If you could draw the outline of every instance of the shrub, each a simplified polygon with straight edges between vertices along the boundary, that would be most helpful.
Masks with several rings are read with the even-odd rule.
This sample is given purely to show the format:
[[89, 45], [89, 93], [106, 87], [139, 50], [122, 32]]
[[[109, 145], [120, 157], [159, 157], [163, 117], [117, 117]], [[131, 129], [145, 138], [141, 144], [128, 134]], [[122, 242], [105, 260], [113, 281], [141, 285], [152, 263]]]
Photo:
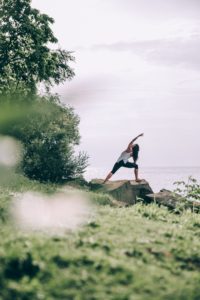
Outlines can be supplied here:
[[183, 197], [190, 201], [200, 200], [200, 185], [197, 181], [196, 179], [191, 176], [188, 177], [188, 182], [182, 181], [173, 182], [175, 183], [173, 184], [177, 186], [176, 187], [175, 192], [176, 192], [180, 193]]
[[20, 167], [24, 174], [30, 178], [42, 181], [59, 182], [70, 179], [80, 177], [87, 165], [87, 155], [84, 153], [79, 153], [75, 155], [74, 147], [79, 144], [80, 138], [78, 127], [79, 123], [79, 118], [71, 107], [60, 104], [58, 96], [47, 95], [42, 97], [34, 97], [29, 103], [29, 107], [27, 107], [27, 99], [15, 99], [15, 105], [22, 108], [23, 114], [21, 119], [15, 119], [14, 114], [12, 116], [16, 122], [14, 125], [11, 119], [9, 126], [3, 127], [3, 133], [11, 135], [20, 140], [23, 146], [23, 152], [22, 161]]

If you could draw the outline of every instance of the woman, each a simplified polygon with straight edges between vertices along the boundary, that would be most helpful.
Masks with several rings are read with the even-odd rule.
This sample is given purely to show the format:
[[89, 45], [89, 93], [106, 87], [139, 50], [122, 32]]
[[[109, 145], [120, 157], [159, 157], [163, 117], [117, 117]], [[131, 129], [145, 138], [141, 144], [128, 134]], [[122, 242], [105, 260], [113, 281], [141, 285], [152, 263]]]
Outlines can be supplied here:
[[[136, 182], [141, 182], [141, 181], [138, 177], [138, 165], [136, 164], [137, 158], [138, 160], [139, 145], [137, 144], [133, 144], [138, 138], [144, 135], [143, 133], [139, 135], [130, 142], [126, 150], [122, 152], [120, 156], [114, 166], [112, 170], [107, 176], [103, 183], [106, 183], [112, 176], [120, 167], [134, 168], [135, 178]], [[134, 161], [133, 163], [132, 163], [127, 160], [132, 156]]]

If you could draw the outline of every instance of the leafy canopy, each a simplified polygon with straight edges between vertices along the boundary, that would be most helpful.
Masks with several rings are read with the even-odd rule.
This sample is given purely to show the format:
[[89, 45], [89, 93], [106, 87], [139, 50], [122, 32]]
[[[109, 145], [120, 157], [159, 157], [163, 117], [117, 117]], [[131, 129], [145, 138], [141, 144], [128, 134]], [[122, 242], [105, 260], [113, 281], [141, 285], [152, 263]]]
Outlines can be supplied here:
[[57, 40], [50, 27], [54, 21], [52, 18], [45, 14], [40, 13], [37, 9], [33, 9], [30, 4], [32, 0], [0, 0], [0, 75], [0, 93], [14, 92], [18, 91], [27, 94], [36, 92], [38, 83], [43, 83], [48, 88], [55, 83], [56, 84], [63, 82], [67, 79], [71, 79], [74, 75], [73, 70], [69, 67], [68, 62], [75, 60], [69, 51], [57, 49], [56, 50], [49, 48], [49, 44], [56, 44]]

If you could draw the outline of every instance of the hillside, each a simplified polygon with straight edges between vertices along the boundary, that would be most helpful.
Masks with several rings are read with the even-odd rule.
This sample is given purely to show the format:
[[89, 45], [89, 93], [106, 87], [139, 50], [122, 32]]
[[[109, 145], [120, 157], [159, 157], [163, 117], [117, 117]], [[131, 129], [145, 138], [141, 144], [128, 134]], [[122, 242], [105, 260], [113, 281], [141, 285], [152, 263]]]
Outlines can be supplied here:
[[83, 299], [87, 300], [98, 299], [117, 299], [121, 300], [130, 299], [200, 299], [200, 277], [199, 273], [200, 265], [200, 256], [199, 252], [200, 242], [200, 215], [185, 210], [182, 214], [176, 214], [154, 204], [145, 205], [141, 203], [128, 207], [117, 207], [109, 196], [86, 192], [97, 205], [94, 212], [83, 226], [74, 231], [66, 230], [60, 234], [49, 234], [45, 232], [30, 233], [15, 227], [6, 212], [13, 194], [29, 190], [42, 191], [52, 195], [59, 187], [32, 182], [20, 176], [14, 176], [12, 180], [12, 186], [1, 186], [0, 211], [1, 216], [0, 273], [0, 300], [15, 299], [25, 300], [30, 299]]

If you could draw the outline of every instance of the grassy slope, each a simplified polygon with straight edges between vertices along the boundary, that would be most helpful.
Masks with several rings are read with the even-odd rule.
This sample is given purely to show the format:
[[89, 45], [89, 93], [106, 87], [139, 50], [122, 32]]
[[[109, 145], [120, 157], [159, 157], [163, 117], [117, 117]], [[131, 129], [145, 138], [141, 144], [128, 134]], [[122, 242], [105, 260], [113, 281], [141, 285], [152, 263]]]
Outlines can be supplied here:
[[[117, 208], [108, 206], [98, 206], [97, 213], [85, 226], [78, 231], [73, 233], [66, 232], [63, 236], [48, 236], [43, 233], [32, 235], [18, 231], [8, 222], [3, 221], [0, 230], [1, 239], [0, 246], [0, 299], [35, 299], [78, 299], [121, 299], [200, 299], [200, 256], [199, 252], [200, 242], [200, 216], [186, 211], [181, 215], [175, 215], [163, 208], [159, 208], [154, 204], [147, 206], [138, 204], [133, 207], [125, 208]], [[1, 187], [0, 212], [5, 217], [7, 204], [10, 198], [9, 191], [37, 190], [49, 192], [53, 192], [56, 187], [41, 185], [27, 180], [22, 177], [13, 178], [11, 187]], [[104, 201], [104, 197], [99, 195], [99, 202]], [[98, 195], [95, 200], [98, 203]]]

